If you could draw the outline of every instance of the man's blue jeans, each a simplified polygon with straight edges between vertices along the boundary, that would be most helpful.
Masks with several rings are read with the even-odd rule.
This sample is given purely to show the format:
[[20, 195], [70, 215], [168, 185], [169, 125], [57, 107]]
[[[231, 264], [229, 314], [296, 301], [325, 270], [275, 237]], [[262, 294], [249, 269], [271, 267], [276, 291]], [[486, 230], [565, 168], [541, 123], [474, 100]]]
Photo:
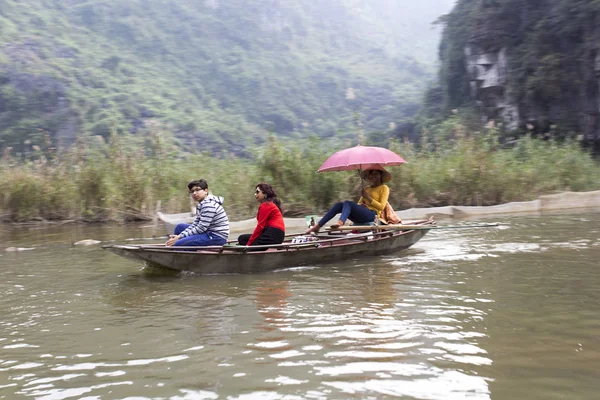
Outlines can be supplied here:
[[[218, 246], [223, 245], [228, 241], [216, 235], [211, 232], [206, 232], [201, 234], [188, 236], [178, 240], [175, 242], [174, 246]], [[176, 226], [173, 234], [177, 235], [184, 231], [191, 224], [181, 223]]]

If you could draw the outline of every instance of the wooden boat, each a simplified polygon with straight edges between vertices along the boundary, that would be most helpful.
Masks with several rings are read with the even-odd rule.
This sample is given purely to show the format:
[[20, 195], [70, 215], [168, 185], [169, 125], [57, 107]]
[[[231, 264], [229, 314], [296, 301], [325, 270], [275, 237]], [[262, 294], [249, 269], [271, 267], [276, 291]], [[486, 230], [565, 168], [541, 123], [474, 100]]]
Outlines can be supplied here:
[[158, 266], [179, 271], [190, 271], [201, 274], [223, 274], [264, 272], [278, 269], [309, 265], [315, 265], [360, 257], [390, 254], [411, 247], [431, 229], [435, 228], [435, 221], [431, 220], [413, 221], [407, 229], [400, 226], [389, 229], [374, 226], [369, 232], [358, 231], [347, 233], [341, 230], [328, 232], [317, 236], [297, 236], [289, 235], [286, 241], [280, 245], [258, 246], [240, 246], [231, 241], [223, 246], [193, 247], [167, 247], [155, 244], [121, 245], [108, 245], [102, 247], [121, 256], [139, 261], [143, 261], [152, 266]]

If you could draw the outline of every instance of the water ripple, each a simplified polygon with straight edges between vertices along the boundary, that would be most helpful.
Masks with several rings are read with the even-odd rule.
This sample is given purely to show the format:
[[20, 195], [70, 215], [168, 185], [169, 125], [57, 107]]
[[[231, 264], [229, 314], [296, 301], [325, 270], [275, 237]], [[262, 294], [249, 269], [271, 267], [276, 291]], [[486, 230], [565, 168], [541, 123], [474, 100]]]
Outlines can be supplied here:
[[[597, 392], [598, 296], [597, 250], [600, 243], [597, 228], [579, 231], [579, 238], [572, 233], [573, 222], [553, 228], [550, 221], [519, 219], [493, 234], [464, 230], [431, 232], [413, 248], [397, 254], [335, 263], [323, 268], [301, 268], [270, 274], [216, 277], [149, 275], [132, 262], [117, 259], [97, 249], [79, 247], [51, 254], [53, 250], [4, 254], [0, 271], [0, 349], [0, 391], [3, 396], [43, 399], [91, 398], [170, 399], [301, 399], [354, 398], [476, 399], [501, 398], [515, 386], [538, 399], [556, 396], [566, 397], [574, 387], [582, 397]], [[534, 380], [543, 376], [553, 380], [548, 389]]]
[[402, 397], [407, 396], [420, 399], [439, 400], [475, 398], [489, 398], [490, 394], [488, 383], [485, 378], [469, 375], [456, 371], [440, 371], [433, 377], [407, 380], [387, 379], [374, 379], [358, 382], [332, 381], [324, 382], [325, 385], [333, 387], [344, 393], [356, 395], [371, 393], [377, 393], [382, 395]]

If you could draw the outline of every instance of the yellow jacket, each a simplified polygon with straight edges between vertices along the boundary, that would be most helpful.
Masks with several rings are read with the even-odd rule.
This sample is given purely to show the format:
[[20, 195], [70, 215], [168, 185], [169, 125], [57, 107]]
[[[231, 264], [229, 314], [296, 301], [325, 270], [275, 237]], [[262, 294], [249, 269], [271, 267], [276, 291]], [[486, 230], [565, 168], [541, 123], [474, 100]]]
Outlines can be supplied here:
[[357, 204], [364, 204], [370, 209], [377, 213], [378, 218], [381, 218], [383, 211], [388, 201], [390, 190], [387, 185], [382, 184], [376, 187], [369, 187], [365, 188], [365, 192], [372, 198], [371, 202], [361, 196]]

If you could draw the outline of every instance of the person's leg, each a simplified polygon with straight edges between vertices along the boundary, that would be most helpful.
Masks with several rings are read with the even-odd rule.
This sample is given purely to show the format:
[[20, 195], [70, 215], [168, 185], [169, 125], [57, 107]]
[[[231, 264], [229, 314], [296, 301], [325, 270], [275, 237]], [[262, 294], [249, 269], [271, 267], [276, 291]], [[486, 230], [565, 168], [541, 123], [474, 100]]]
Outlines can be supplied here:
[[343, 204], [342, 202], [337, 202], [339, 203], [334, 204], [326, 214], [321, 218], [317, 224], [320, 227], [324, 226], [324, 225], [336, 215], [342, 212]]
[[321, 227], [325, 225], [329, 221], [336, 215], [342, 212], [344, 202], [338, 202], [332, 206], [324, 216], [311, 228], [307, 229], [304, 233], [307, 234], [314, 233], [318, 233]]
[[271, 227], [265, 227], [262, 233], [256, 240], [252, 245], [261, 245], [280, 244], [284, 241], [285, 235], [284, 231], [280, 229], [275, 228]]
[[243, 234], [238, 237], [238, 243], [241, 245], [246, 246], [251, 236], [251, 234]]
[[366, 223], [373, 222], [377, 214], [375, 211], [371, 210], [366, 207], [359, 205], [353, 202], [349, 207], [350, 211], [348, 217], [352, 221], [355, 223]]
[[338, 224], [339, 225], [343, 225], [346, 221], [350, 215], [352, 210], [352, 206], [357, 206], [357, 204], [351, 201], [344, 201], [342, 207], [342, 209]]
[[182, 232], [188, 227], [190, 226], [190, 224], [184, 223], [180, 223], [175, 227], [174, 232], [175, 235], [179, 235]]
[[219, 236], [212, 233], [208, 233], [211, 238], [211, 246], [221, 246], [226, 244], [227, 243], [227, 239], [225, 239]]
[[[285, 236], [285, 232], [279, 229], [271, 227], [265, 227], [265, 228], [259, 237], [253, 242], [251, 246], [268, 245], [272, 245], [281, 244], [284, 240]], [[262, 248], [260, 249], [252, 249], [249, 251], [265, 251], [269, 248]]]
[[203, 234], [193, 235], [180, 239], [174, 243], [175, 246], [217, 246], [225, 244], [226, 240], [222, 238], [211, 233], [201, 233]]

